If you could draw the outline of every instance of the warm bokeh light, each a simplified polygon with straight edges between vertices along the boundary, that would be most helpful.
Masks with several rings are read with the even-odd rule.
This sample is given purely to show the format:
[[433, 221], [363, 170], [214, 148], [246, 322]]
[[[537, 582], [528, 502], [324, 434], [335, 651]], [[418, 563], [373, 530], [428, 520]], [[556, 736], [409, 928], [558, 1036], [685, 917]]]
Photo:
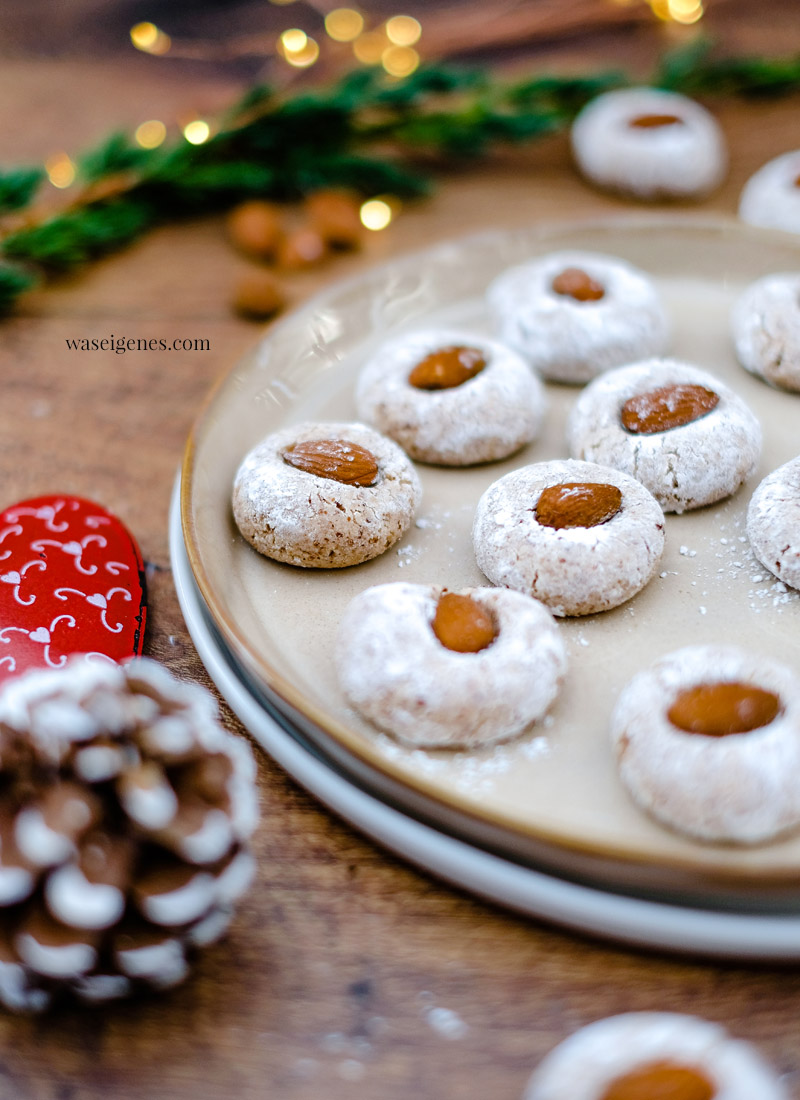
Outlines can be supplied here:
[[269, 0], [276, 6], [287, 6], [290, 4], [295, 2], [295, 0]]
[[366, 201], [361, 205], [359, 214], [362, 224], [369, 230], [378, 231], [384, 229], [392, 222], [393, 212], [389, 203], [381, 199], [372, 199]]
[[135, 132], [135, 139], [140, 146], [147, 149], [152, 149], [161, 145], [164, 141], [167, 134], [167, 130], [165, 124], [158, 120], [148, 120], [139, 125]]
[[130, 37], [132, 42], [135, 47], [141, 50], [148, 50], [154, 45], [157, 40], [159, 32], [158, 28], [152, 22], [141, 22], [130, 29]]
[[325, 29], [329, 37], [340, 42], [350, 42], [357, 38], [362, 32], [364, 25], [364, 19], [358, 10], [347, 8], [338, 8], [328, 13], [325, 19]]
[[398, 46], [411, 46], [419, 41], [422, 31], [422, 27], [418, 20], [410, 16], [398, 15], [389, 19], [385, 25], [386, 35], [392, 44]]
[[669, 22], [672, 18], [670, 13], [668, 0], [650, 0], [650, 5], [653, 12], [658, 18]]
[[136, 48], [144, 52], [156, 55], [161, 55], [167, 53], [171, 46], [171, 38], [151, 22], [141, 22], [130, 29], [131, 42]]
[[297, 51], [285, 51], [285, 57], [288, 63], [297, 68], [305, 68], [314, 64], [317, 60], [320, 52], [318, 43], [312, 37], [307, 37], [306, 42], [303, 48]]
[[190, 144], [199, 145], [207, 141], [210, 135], [210, 128], [207, 122], [200, 120], [193, 120], [183, 127], [183, 133], [185, 138]]
[[701, 19], [704, 13], [703, 6], [701, 0], [668, 0], [668, 7], [671, 18], [676, 21], [685, 24], [691, 24], [695, 23]]
[[308, 42], [308, 37], [303, 30], [296, 28], [292, 28], [283, 32], [280, 37], [280, 45], [284, 53], [299, 53], [304, 50]]
[[368, 65], [377, 65], [381, 63], [382, 56], [388, 44], [385, 34], [380, 31], [367, 31], [359, 36], [353, 43], [353, 51], [358, 61]]
[[419, 65], [420, 59], [417, 51], [410, 47], [402, 46], [391, 46], [384, 51], [381, 58], [381, 62], [386, 72], [395, 77], [405, 77], [414, 72]]
[[45, 167], [50, 183], [54, 186], [61, 189], [69, 187], [74, 182], [76, 174], [75, 165], [66, 153], [57, 153], [45, 162]]

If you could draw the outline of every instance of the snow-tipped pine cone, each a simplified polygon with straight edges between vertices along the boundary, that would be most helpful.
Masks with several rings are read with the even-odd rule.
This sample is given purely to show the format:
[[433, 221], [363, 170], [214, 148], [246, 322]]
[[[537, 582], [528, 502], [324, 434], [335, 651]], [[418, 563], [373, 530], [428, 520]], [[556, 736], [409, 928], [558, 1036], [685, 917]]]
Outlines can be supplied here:
[[247, 844], [258, 818], [252, 753], [246, 743], [225, 731], [218, 721], [216, 702], [204, 688], [180, 683], [162, 666], [145, 658], [119, 666], [79, 658], [57, 671], [36, 671], [9, 682], [0, 696], [0, 1001], [14, 1010], [39, 1011], [65, 990], [87, 1001], [101, 1001], [123, 996], [143, 986], [166, 988], [185, 978], [192, 950], [217, 940], [229, 924], [235, 899], [249, 886], [254, 864]]

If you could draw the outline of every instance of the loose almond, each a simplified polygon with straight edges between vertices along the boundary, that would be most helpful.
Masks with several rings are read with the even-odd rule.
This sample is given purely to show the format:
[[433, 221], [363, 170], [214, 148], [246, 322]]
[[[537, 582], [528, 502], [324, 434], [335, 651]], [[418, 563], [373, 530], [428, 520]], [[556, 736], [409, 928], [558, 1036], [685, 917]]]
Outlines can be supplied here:
[[630, 127], [646, 129], [659, 128], [683, 123], [683, 120], [678, 116], [667, 114], [661, 114], [654, 113], [650, 114], [644, 114], [631, 119], [629, 123]]
[[349, 191], [332, 189], [322, 189], [310, 195], [306, 201], [306, 208], [311, 225], [330, 246], [341, 249], [356, 248], [360, 244], [363, 228], [360, 219], [360, 201], [357, 195]]
[[286, 298], [280, 283], [270, 271], [257, 269], [245, 273], [236, 284], [232, 305], [236, 312], [249, 319], [263, 320], [275, 315], [285, 306]]
[[622, 502], [622, 493], [618, 487], [604, 483], [562, 483], [544, 489], [534, 509], [536, 520], [540, 525], [557, 529], [580, 527], [589, 528], [605, 523], [619, 512]]
[[773, 693], [760, 688], [738, 682], [717, 682], [697, 686], [682, 692], [668, 711], [668, 717], [671, 723], [685, 732], [702, 734], [715, 737], [747, 732], [767, 725], [775, 719], [781, 710], [780, 699]]
[[490, 646], [497, 636], [497, 632], [492, 616], [472, 597], [446, 592], [440, 596], [432, 625], [434, 633], [444, 647], [450, 650], [463, 653], [480, 651]]
[[676, 384], [662, 387], [634, 396], [623, 405], [620, 416], [623, 427], [632, 434], [653, 434], [680, 427], [706, 416], [716, 407], [720, 399], [718, 394], [702, 386], [689, 384]]
[[243, 252], [260, 259], [268, 258], [274, 255], [281, 236], [281, 213], [278, 207], [266, 201], [252, 200], [235, 207], [228, 216], [227, 227], [231, 242]]
[[408, 380], [411, 385], [417, 388], [427, 390], [437, 390], [454, 388], [473, 378], [486, 367], [486, 360], [480, 349], [464, 346], [451, 346], [432, 352], [417, 364], [410, 374]]
[[594, 301], [602, 299], [605, 294], [605, 288], [582, 269], [571, 267], [564, 270], [554, 278], [551, 285], [554, 292], [563, 296], [568, 296], [578, 301]]
[[601, 1100], [667, 1100], [713, 1100], [717, 1090], [706, 1077], [696, 1069], [667, 1062], [658, 1062], [632, 1071], [614, 1080], [602, 1094]]
[[348, 440], [334, 439], [323, 439], [296, 443], [282, 452], [282, 458], [289, 465], [319, 477], [361, 487], [374, 486], [378, 476], [378, 467], [376, 458], [370, 451]]

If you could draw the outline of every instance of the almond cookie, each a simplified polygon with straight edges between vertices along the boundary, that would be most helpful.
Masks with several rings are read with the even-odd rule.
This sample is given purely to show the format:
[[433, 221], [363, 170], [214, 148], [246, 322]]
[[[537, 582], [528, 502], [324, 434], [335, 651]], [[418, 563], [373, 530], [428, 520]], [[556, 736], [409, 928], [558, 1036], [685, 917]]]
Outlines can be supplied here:
[[756, 1100], [790, 1100], [779, 1078], [750, 1044], [731, 1038], [719, 1025], [688, 1015], [660, 1012], [635, 1012], [599, 1019], [571, 1035], [547, 1055], [529, 1081], [523, 1100]]
[[543, 716], [555, 698], [566, 671], [566, 653], [554, 620], [543, 604], [517, 593], [492, 588], [468, 588], [452, 593], [440, 586], [393, 583], [371, 587], [351, 601], [340, 624], [337, 667], [340, 683], [349, 703], [374, 725], [410, 744], [432, 748], [480, 747], [518, 735]]
[[363, 368], [356, 389], [358, 416], [398, 442], [412, 458], [422, 462], [451, 466], [463, 466], [505, 458], [535, 438], [543, 420], [545, 399], [542, 385], [519, 355], [496, 341], [453, 330], [431, 329], [408, 334], [383, 345]]
[[771, 472], [757, 487], [749, 504], [747, 516], [747, 534], [754, 554], [765, 567], [781, 580], [795, 588], [800, 589], [800, 456]]
[[739, 361], [749, 371], [778, 387], [800, 392], [800, 274], [781, 273], [767, 276], [750, 285], [736, 302], [731, 313], [732, 331]]
[[702, 197], [723, 180], [727, 167], [727, 153], [721, 129], [712, 115], [696, 102], [682, 95], [654, 88], [640, 87], [613, 91], [594, 98], [576, 117], [571, 132], [573, 154], [582, 175], [599, 186], [645, 200]]
[[656, 500], [637, 480], [617, 470], [587, 462], [556, 460], [523, 467], [504, 476], [489, 487], [478, 503], [473, 529], [473, 541], [478, 566], [492, 582], [541, 599], [557, 617], [584, 615], [611, 609], [638, 593], [654, 575], [665, 545], [664, 516]]
[[795, 671], [779, 663], [732, 646], [690, 646], [667, 655], [634, 677], [621, 693], [611, 718], [611, 737], [622, 781], [637, 805], [668, 827], [704, 841], [750, 844], [767, 841], [800, 824], [800, 682]]
[[278, 561], [309, 568], [337, 568], [357, 564], [377, 556], [397, 541], [409, 527], [421, 497], [421, 484], [407, 456], [394, 442], [360, 423], [308, 423], [282, 429], [266, 438], [245, 457], [236, 475], [233, 492], [233, 513], [241, 534], [261, 553]]
[[742, 220], [753, 225], [800, 233], [800, 149], [781, 155], [767, 162], [747, 181], [741, 195], [738, 214]]
[[545, 379], [582, 385], [604, 371], [639, 358], [665, 352], [669, 339], [669, 323], [654, 284], [644, 273], [621, 260], [598, 253], [564, 251], [507, 270], [489, 286], [488, 301], [500, 339], [516, 349]]
[[580, 395], [568, 419], [567, 435], [571, 456], [615, 467], [638, 479], [647, 487], [666, 512], [681, 512], [710, 504], [733, 494], [755, 470], [760, 456], [762, 436], [759, 422], [744, 401], [719, 379], [691, 364], [671, 359], [654, 359], [623, 367], [596, 380]]

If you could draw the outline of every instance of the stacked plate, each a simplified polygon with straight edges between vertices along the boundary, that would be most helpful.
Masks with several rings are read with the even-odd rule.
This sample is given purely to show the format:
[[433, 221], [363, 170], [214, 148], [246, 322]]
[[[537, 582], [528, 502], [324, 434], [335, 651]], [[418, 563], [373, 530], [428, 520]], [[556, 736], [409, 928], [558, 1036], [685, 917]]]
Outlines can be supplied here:
[[[624, 941], [672, 949], [751, 958], [800, 959], [800, 836], [749, 849], [699, 844], [668, 833], [639, 813], [617, 782], [605, 726], [616, 695], [635, 671], [686, 642], [746, 641], [747, 646], [800, 667], [800, 595], [778, 587], [751, 555], [743, 527], [747, 501], [757, 479], [796, 454], [798, 397], [771, 389], [742, 371], [732, 354], [728, 318], [731, 301], [747, 283], [771, 271], [797, 270], [800, 250], [794, 240], [726, 222], [642, 219], [488, 234], [412, 255], [331, 290], [279, 324], [212, 394], [192, 434], [171, 515], [171, 544], [176, 583], [187, 625], [213, 680], [252, 734], [296, 780], [365, 833], [426, 869], [475, 892], [533, 915]], [[419, 467], [425, 493], [416, 528], [381, 558], [347, 570], [301, 570], [259, 557], [237, 533], [230, 511], [231, 480], [244, 453], [268, 432], [302, 420], [354, 420], [353, 384], [360, 365], [386, 336], [431, 323], [488, 331], [483, 296], [487, 283], [512, 263], [559, 249], [591, 250], [620, 257], [648, 271], [659, 286], [674, 324], [673, 352], [723, 377], [749, 402], [767, 431], [762, 467], [749, 487], [726, 503], [667, 520], [667, 548], [660, 575], [630, 603], [602, 615], [560, 623], [572, 660], [566, 688], [546, 723], [518, 741], [476, 753], [428, 752], [403, 747], [365, 724], [347, 707], [335, 679], [333, 655], [342, 608], [364, 587], [393, 579], [453, 587], [486, 583], [474, 562], [469, 534], [475, 503], [489, 483], [523, 463], [565, 456], [564, 422], [577, 390], [551, 386], [548, 425], [543, 437], [507, 462], [460, 470]]]

